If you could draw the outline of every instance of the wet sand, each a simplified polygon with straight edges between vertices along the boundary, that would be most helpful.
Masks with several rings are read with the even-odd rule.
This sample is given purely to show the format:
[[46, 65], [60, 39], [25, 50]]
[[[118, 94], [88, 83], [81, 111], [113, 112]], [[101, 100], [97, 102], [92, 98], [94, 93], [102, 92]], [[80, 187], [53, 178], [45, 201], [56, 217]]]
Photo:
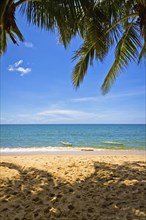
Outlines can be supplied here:
[[145, 155], [129, 154], [125, 153], [121, 154], [97, 155], [91, 155], [87, 151], [88, 155], [78, 155], [74, 156], [70, 155], [65, 156], [63, 155], [52, 155], [6, 156], [1, 156], [0, 181], [1, 188], [0, 197], [0, 219], [7, 220], [55, 220], [57, 219], [64, 220], [129, 220], [146, 219], [146, 159]]

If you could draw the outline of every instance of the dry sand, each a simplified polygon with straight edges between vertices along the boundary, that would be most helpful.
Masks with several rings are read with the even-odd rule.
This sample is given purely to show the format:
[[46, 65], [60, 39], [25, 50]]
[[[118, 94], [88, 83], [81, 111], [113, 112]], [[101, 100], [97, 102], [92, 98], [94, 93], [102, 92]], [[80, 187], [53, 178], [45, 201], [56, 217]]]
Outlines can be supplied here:
[[54, 220], [58, 219], [63, 220], [128, 220], [146, 219], [146, 180], [145, 157], [138, 155], [126, 155], [94, 156], [56, 156], [33, 155], [29, 156], [1, 156], [1, 169], [0, 182], [1, 186], [0, 203], [0, 220]]

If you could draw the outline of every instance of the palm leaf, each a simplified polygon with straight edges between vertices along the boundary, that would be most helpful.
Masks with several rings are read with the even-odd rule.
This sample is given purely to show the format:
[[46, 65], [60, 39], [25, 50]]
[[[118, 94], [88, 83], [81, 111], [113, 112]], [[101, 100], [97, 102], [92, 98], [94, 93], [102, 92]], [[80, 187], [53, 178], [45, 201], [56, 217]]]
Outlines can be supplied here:
[[146, 59], [146, 25], [143, 29], [143, 31], [144, 41], [143, 46], [141, 50], [140, 54], [138, 58], [138, 65], [141, 61], [143, 57], [144, 58]]
[[[44, 29], [53, 31], [57, 26], [60, 35], [62, 36], [60, 38], [66, 47], [68, 43], [69, 43], [71, 39], [77, 32], [78, 31], [77, 22], [80, 18], [83, 12], [83, 8], [82, 5], [86, 5], [85, 3], [83, 4], [83, 0], [65, 0], [40, 0], [40, 2], [37, 1], [27, 2], [23, 4], [22, 5], [20, 9], [22, 13], [26, 16], [28, 23], [32, 23], [32, 24]], [[88, 5], [90, 1], [86, 1]]]
[[90, 65], [92, 65], [95, 53], [94, 54], [95, 49], [94, 51], [94, 45], [90, 46], [92, 45], [88, 46], [87, 44], [85, 44], [80, 48], [81, 49], [77, 51], [73, 59], [77, 59], [79, 56], [80, 58], [79, 62], [78, 62], [73, 70], [72, 78], [74, 86], [77, 88], [83, 80], [88, 68], [89, 63], [90, 61]]
[[3, 30], [1, 33], [0, 38], [0, 57], [3, 53], [4, 51], [5, 53], [7, 46], [7, 40], [6, 35], [6, 31]]
[[141, 62], [142, 58], [146, 59], [146, 42], [145, 42], [140, 53], [138, 60], [138, 64]]
[[5, 11], [9, 3], [9, 0], [4, 0], [6, 1], [2, 0], [4, 1], [0, 1], [0, 24], [2, 22]]
[[139, 48], [141, 48], [142, 47], [138, 30], [137, 26], [134, 22], [135, 18], [135, 16], [132, 21], [129, 24], [127, 28], [122, 37], [117, 45], [116, 49], [115, 60], [113, 64], [106, 77], [102, 86], [102, 90], [103, 94], [107, 93], [109, 90], [111, 86], [117, 77], [118, 74], [128, 65], [131, 60], [136, 60], [137, 57], [139, 53]]
[[97, 24], [97, 22], [92, 21], [88, 26], [86, 38], [80, 49], [75, 52], [75, 57], [74, 55], [73, 60], [79, 59], [78, 63], [75, 66], [73, 70], [72, 77], [73, 83], [76, 88], [79, 87], [80, 83], [83, 81], [84, 77], [87, 72], [88, 66], [93, 64], [94, 57], [102, 62], [109, 49], [110, 45], [111, 46], [107, 35], [105, 39], [105, 37], [104, 32], [100, 26], [100, 25]]
[[74, 55], [73, 60], [79, 59], [78, 63], [75, 66], [73, 70], [72, 77], [73, 83], [76, 88], [79, 87], [80, 83], [83, 81], [84, 77], [87, 72], [88, 66], [93, 64], [94, 57], [102, 62], [112, 44], [109, 34], [105, 35], [105, 29], [109, 26], [108, 19], [101, 8], [100, 7], [92, 7], [85, 15], [83, 19], [83, 23], [85, 31], [83, 33], [83, 37], [84, 41], [80, 49], [75, 52], [75, 57]]
[[16, 26], [16, 22], [15, 25], [11, 27], [11, 31], [18, 37], [20, 41], [24, 41], [24, 38], [17, 25]]

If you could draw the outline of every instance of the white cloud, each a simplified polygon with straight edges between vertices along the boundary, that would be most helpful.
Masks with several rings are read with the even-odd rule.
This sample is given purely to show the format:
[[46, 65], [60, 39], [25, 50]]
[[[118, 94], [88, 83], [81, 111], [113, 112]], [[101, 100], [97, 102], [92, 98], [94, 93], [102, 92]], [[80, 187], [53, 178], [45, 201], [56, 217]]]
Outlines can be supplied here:
[[93, 97], [86, 97], [76, 98], [69, 100], [72, 102], [95, 102], [103, 100], [103, 101], [106, 100], [116, 99], [128, 97], [132, 97], [137, 96], [144, 95], [146, 94], [145, 89], [141, 89], [138, 91], [129, 91], [124, 93], [110, 94], [110, 93], [104, 96], [101, 95], [96, 97], [97, 96]]
[[16, 62], [12, 65], [9, 65], [8, 70], [11, 71], [17, 71], [17, 67], [22, 63], [23, 63], [23, 60], [20, 60]]
[[110, 110], [105, 111], [101, 111], [101, 110], [93, 112], [94, 111], [83, 111], [71, 109], [50, 109], [46, 110], [37, 112], [23, 114], [23, 113], [18, 114], [14, 116], [15, 115], [3, 115], [2, 119], [2, 123], [6, 124], [11, 123], [22, 123], [27, 124], [31, 123], [38, 124], [85, 124], [89, 123], [94, 124], [104, 124], [104, 123], [108, 124], [112, 124], [133, 123], [144, 123], [144, 119], [145, 117], [144, 113], [140, 114], [139, 110], [135, 110], [131, 115], [128, 110], [120, 111], [115, 110], [109, 111]]
[[29, 42], [24, 42], [24, 46], [28, 48], [33, 48], [34, 47], [33, 43]]
[[83, 97], [81, 98], [77, 98], [70, 100], [73, 102], [85, 102], [92, 101], [96, 101], [99, 99], [96, 97]]
[[20, 67], [16, 69], [18, 70], [17, 71], [21, 73], [20, 76], [23, 76], [29, 73], [30, 71], [31, 73], [31, 68], [26, 68]]
[[25, 68], [19, 65], [23, 63], [23, 60], [20, 60], [11, 65], [9, 65], [8, 70], [12, 72], [20, 72], [20, 75], [21, 77], [29, 73], [29, 71], [30, 73], [32, 69], [30, 68]]
[[19, 60], [19, 61], [14, 63], [14, 66], [17, 67], [22, 63], [23, 63], [23, 60]]
[[45, 121], [49, 123], [49, 122], [68, 123], [83, 123], [89, 121], [87, 120], [94, 122], [95, 118], [101, 118], [102, 116], [91, 112], [87, 112], [74, 110], [62, 109], [52, 109], [50, 110], [39, 112], [36, 114], [40, 120]]
[[11, 65], [9, 65], [8, 70], [10, 71], [14, 71], [14, 67]]
[[68, 114], [66, 115], [71, 114], [74, 112], [72, 110], [68, 110], [58, 109], [51, 109], [53, 110], [48, 110], [36, 113], [38, 114], [36, 115], [46, 116], [54, 114], [52, 115], [56, 114], [54, 115], [58, 114], [64, 115]]

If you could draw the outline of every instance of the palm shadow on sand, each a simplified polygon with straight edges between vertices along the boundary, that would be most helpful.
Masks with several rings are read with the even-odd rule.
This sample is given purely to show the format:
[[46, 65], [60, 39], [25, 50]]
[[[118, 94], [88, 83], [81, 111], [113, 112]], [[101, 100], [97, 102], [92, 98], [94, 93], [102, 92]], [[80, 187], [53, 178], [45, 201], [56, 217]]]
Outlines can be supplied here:
[[95, 170], [93, 174], [84, 180], [79, 179], [75, 183], [70, 184], [61, 180], [56, 181], [53, 175], [46, 171], [33, 168], [27, 168], [27, 169], [12, 163], [6, 163], [4, 162], [0, 164], [3, 168], [16, 170], [18, 173], [18, 177], [13, 179], [8, 179], [1, 182], [0, 209], [0, 219], [7, 220], [55, 220], [57, 219], [64, 220], [135, 220], [139, 219], [142, 220], [146, 219], [146, 171], [144, 163], [140, 162], [125, 163], [121, 165], [99, 162], [95, 162], [94, 165]]

